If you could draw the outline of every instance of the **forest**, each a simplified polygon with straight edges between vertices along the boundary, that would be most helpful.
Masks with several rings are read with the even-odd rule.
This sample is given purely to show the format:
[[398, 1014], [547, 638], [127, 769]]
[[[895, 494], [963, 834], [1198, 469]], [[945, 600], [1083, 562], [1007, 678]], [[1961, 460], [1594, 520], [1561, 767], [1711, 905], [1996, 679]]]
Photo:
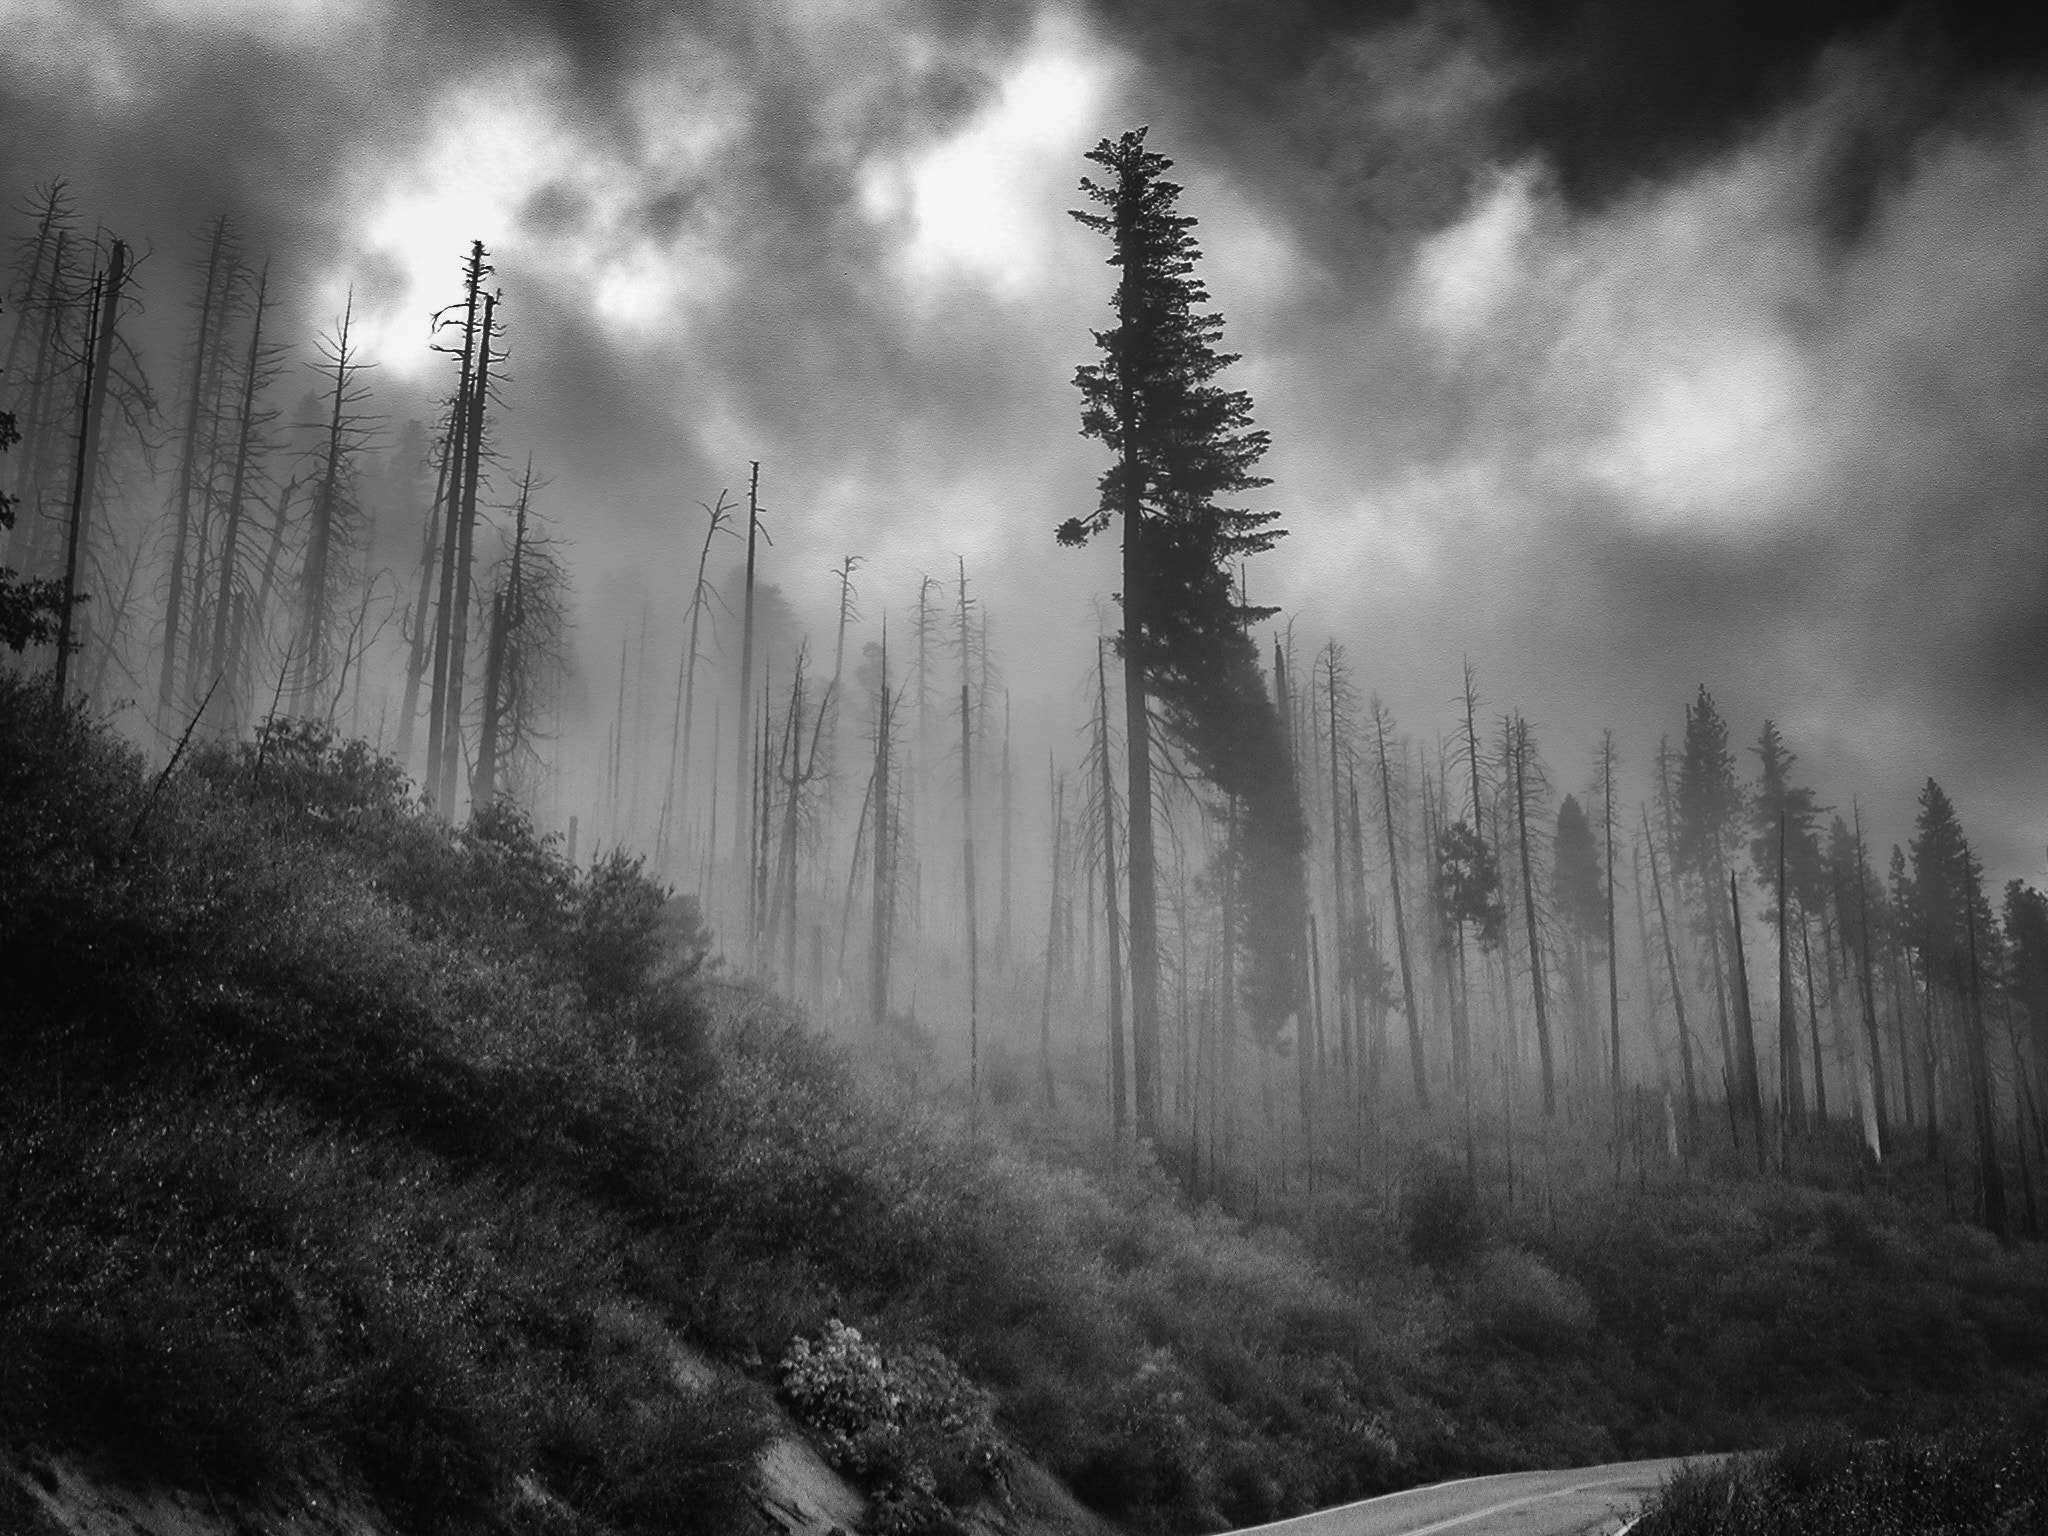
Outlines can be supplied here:
[[[1042, 538], [1118, 551], [1087, 669], [1029, 691], [1039, 615], [1001, 607], [999, 572], [885, 570], [867, 552], [776, 544], [774, 459], [734, 464], [731, 485], [680, 488], [669, 603], [615, 615], [616, 657], [578, 630], [576, 509], [556, 504], [509, 392], [523, 315], [482, 240], [449, 252], [435, 417], [392, 422], [349, 302], [317, 333], [293, 334], [269, 258], [222, 215], [144, 257], [56, 180], [16, 200], [0, 327], [10, 949], [18, 951], [13, 1053], [85, 1107], [14, 1116], [8, 1172], [27, 1191], [73, 1154], [119, 1187], [123, 1115], [171, 1124], [177, 1178], [250, 1183], [272, 1142], [343, 1138], [322, 1174], [338, 1212], [394, 1179], [451, 1228], [488, 1181], [557, 1180], [512, 1247], [538, 1272], [551, 1242], [597, 1242], [634, 1307], [768, 1381], [793, 1337], [845, 1352], [844, 1317], [906, 1352], [1102, 1514], [1146, 1530], [1264, 1518], [1437, 1475], [1614, 1454], [1746, 1448], [1807, 1424], [1936, 1420], [1959, 1404], [2038, 1412], [2048, 1303], [2039, 1268], [2048, 1123], [2048, 894], [2018, 878], [1995, 888], [1938, 776], [1920, 776], [1911, 834], [1886, 849], [1867, 835], [1863, 785], [1809, 785], [1778, 723], [1726, 719], [1707, 680], [1671, 705], [1654, 758], [1546, 735], [1468, 659], [1442, 718], [1396, 720], [1375, 655], [1253, 598], [1284, 518], [1260, 506], [1269, 438], [1240, 388], [1171, 163], [1135, 131], [1092, 151], [1076, 215], [1110, 263], [1093, 355], [1075, 360], [1076, 426], [1100, 451], [1099, 499]], [[222, 1426], [205, 1476], [258, 1481], [305, 1453], [369, 1469], [380, 1499], [428, 1524], [500, 1514], [522, 1455], [598, 1530], [654, 1528], [603, 1438], [627, 1420], [615, 1379], [583, 1390], [582, 1429], [506, 1402], [500, 1462], [448, 1429], [445, 1509], [386, 1444], [324, 1426], [270, 1447]], [[161, 1441], [151, 1476], [198, 1452], [132, 1402], [96, 1419], [55, 1403], [59, 1363], [91, 1361], [116, 1261], [31, 1222], [7, 1250], [17, 1435], [88, 1442], [114, 1425]], [[876, 1456], [857, 1428], [833, 1442], [914, 1530], [986, 1491], [959, 1445]], [[249, 1360], [163, 1383], [167, 1402], [259, 1377], [278, 1411], [362, 1383], [275, 1380], [260, 1340]], [[495, 1367], [482, 1342], [436, 1385], [361, 1397], [362, 1413], [394, 1415]], [[671, 1425], [724, 1490], [751, 1446]], [[832, 622], [807, 633], [787, 584], [830, 566]], [[1032, 1356], [1064, 1285], [1088, 1296], [1053, 1365]], [[252, 1307], [228, 1261], [201, 1252], [182, 1284]], [[895, 1200], [853, 1257], [824, 1255], [861, 1203]], [[836, 1408], [792, 1365], [777, 1390], [823, 1431]], [[193, 1174], [202, 1146], [242, 1112], [233, 1173]], [[993, 1280], [1004, 1220], [1031, 1236], [1027, 1277]], [[158, 1072], [208, 1085], [199, 1109], [137, 1087]], [[1062, 1409], [1099, 1390], [1122, 1394], [1101, 1424], [1064, 1426]], [[779, 1216], [735, 1170], [779, 1156]], [[789, 1036], [713, 1030], [719, 1010], [786, 1020]], [[748, 1143], [743, 1108], [790, 1138], [781, 1152]], [[423, 1269], [409, 1339], [445, 1300]], [[104, 981], [56, 968], [100, 942]], [[688, 1098], [710, 1129], [665, 1121], [664, 1096]], [[533, 1348], [519, 1391], [567, 1368]], [[401, 1271], [417, 1234], [378, 1237]], [[348, 955], [319, 959], [320, 911]], [[1012, 1310], [970, 1321], [982, 1286]], [[379, 1050], [421, 1076], [379, 1080]], [[526, 974], [564, 1008], [514, 996]]]

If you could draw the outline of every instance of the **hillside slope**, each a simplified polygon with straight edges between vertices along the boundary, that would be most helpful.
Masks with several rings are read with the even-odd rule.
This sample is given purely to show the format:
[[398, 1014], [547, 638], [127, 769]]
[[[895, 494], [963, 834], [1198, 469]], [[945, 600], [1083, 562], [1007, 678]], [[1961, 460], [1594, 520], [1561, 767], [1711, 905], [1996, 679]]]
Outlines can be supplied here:
[[[0, 1240], [0, 1439], [104, 1459], [113, 1478], [256, 1498], [306, 1479], [342, 1478], [400, 1531], [730, 1529], [753, 1517], [752, 1468], [773, 1430], [779, 1394], [874, 1501], [870, 1529], [946, 1529], [979, 1503], [1002, 1504], [1027, 1451], [1103, 1510], [1143, 1523], [1194, 1521], [1387, 1486], [1402, 1474], [1379, 1415], [1391, 1320], [1221, 1216], [1186, 1213], [1156, 1177], [1113, 1188], [962, 1137], [931, 1110], [876, 1107], [801, 1020], [755, 990], [701, 974], [705, 940], [691, 903], [664, 898], [623, 858], [573, 872], [512, 813], [452, 833], [413, 805], [392, 766], [311, 726], [282, 725], [259, 750], [209, 751], [158, 783], [127, 748], [13, 680], [0, 680], [0, 914], [10, 960], [0, 1101], [0, 1182], [17, 1217]], [[663, 1342], [675, 1337], [727, 1367], [701, 1391], [676, 1390]]]
[[766, 1529], [760, 1467], [795, 1423], [867, 1502], [865, 1529], [900, 1533], [1110, 1521], [1148, 1532], [1240, 1525], [1459, 1474], [1751, 1446], [1808, 1422], [1879, 1426], [2039, 1403], [2048, 1373], [2048, 1279], [2037, 1250], [2004, 1251], [1909, 1198], [1677, 1170], [1621, 1181], [1588, 1131], [1543, 1131], [1551, 1199], [1493, 1210], [1392, 1114], [1380, 1165], [1311, 1193], [1266, 1190], [1259, 1216], [1191, 1205], [1141, 1154], [1090, 1167], [1031, 1151], [1030, 1104], [996, 1107], [969, 1137], [943, 1095], [874, 1077], [777, 1000], [712, 968], [694, 901], [669, 897], [621, 857], [573, 870], [513, 812], [452, 831], [414, 804], [395, 766], [312, 725], [282, 722], [259, 747], [209, 749], [161, 779], [109, 734], [0, 675], [0, 1053], [0, 1453], [52, 1457], [109, 1485], [254, 1505], [337, 1486], [396, 1534], [503, 1530], [561, 1536]]

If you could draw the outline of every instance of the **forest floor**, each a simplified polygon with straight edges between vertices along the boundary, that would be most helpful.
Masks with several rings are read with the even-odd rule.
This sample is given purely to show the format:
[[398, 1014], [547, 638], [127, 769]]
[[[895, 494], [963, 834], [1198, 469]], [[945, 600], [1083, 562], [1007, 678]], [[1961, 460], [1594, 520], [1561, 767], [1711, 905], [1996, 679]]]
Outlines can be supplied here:
[[[1244, 1525], [1459, 1475], [1761, 1446], [1814, 1424], [1873, 1434], [1970, 1415], [2037, 1416], [2048, 1390], [2048, 1273], [2039, 1244], [2004, 1249], [1953, 1215], [1934, 1171], [1868, 1172], [1848, 1141], [1815, 1140], [1791, 1177], [1759, 1178], [1733, 1149], [1678, 1164], [1614, 1157], [1592, 1117], [1517, 1145], [1518, 1199], [1507, 1202], [1502, 1148], [1465, 1177], [1460, 1130], [1384, 1113], [1346, 1175], [1195, 1204], [1153, 1158], [1042, 1120], [1023, 1093], [999, 1093], [972, 1136], [948, 1096], [875, 1075], [771, 995], [710, 968], [693, 903], [668, 900], [626, 860], [572, 870], [515, 815], [452, 831], [414, 805], [394, 767], [311, 726], [278, 730], [263, 750], [209, 748], [163, 779], [103, 731], [0, 676], [0, 920], [12, 973], [1, 1005], [0, 1451], [91, 1467], [110, 1485], [257, 1504], [297, 1488], [337, 1485], [393, 1532], [509, 1530], [560, 1536], [763, 1527], [761, 1458], [792, 1423], [867, 1503], [867, 1530], [938, 1533], [1078, 1497], [1062, 1519], [1164, 1531]], [[678, 1375], [678, 1345], [712, 1364]]]

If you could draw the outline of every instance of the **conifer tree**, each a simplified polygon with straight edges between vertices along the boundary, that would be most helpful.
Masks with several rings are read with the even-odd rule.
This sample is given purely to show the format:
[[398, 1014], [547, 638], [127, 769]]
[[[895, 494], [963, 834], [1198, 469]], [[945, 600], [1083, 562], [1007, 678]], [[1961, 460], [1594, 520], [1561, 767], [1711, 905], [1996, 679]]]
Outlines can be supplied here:
[[1100, 142], [1086, 157], [1108, 174], [1103, 182], [1084, 177], [1080, 189], [1105, 212], [1074, 211], [1076, 220], [1109, 238], [1121, 276], [1113, 298], [1117, 325], [1094, 333], [1102, 360], [1078, 368], [1083, 435], [1101, 440], [1115, 457], [1100, 479], [1098, 508], [1059, 527], [1060, 542], [1077, 546], [1121, 523], [1124, 624], [1119, 646], [1125, 668], [1134, 1093], [1140, 1135], [1156, 1130], [1159, 1082], [1157, 879], [1153, 832], [1153, 704], [1200, 774], [1241, 805], [1250, 974], [1245, 997], [1262, 1028], [1276, 1030], [1299, 999], [1299, 947], [1305, 926], [1301, 865], [1305, 828], [1285, 765], [1287, 749], [1246, 628], [1271, 612], [1239, 603], [1229, 573], [1237, 560], [1273, 545], [1275, 513], [1228, 508], [1220, 501], [1267, 483], [1253, 472], [1269, 440], [1251, 425], [1251, 398], [1213, 382], [1235, 358], [1219, 350], [1223, 318], [1200, 310], [1209, 294], [1193, 272], [1199, 255], [1191, 218], [1176, 211], [1181, 187], [1163, 178], [1172, 161], [1145, 147], [1145, 129]]
[[1686, 711], [1686, 733], [1680, 761], [1675, 806], [1675, 875], [1691, 877], [1695, 884], [1716, 987], [1717, 1005], [1723, 1012], [1724, 1050], [1734, 1055], [1728, 1066], [1731, 1093], [1737, 1093], [1761, 1133], [1762, 1103], [1755, 1042], [1747, 1009], [1736, 1011], [1734, 1039], [1729, 1042], [1726, 1025], [1726, 960], [1741, 937], [1727, 927], [1732, 906], [1724, 897], [1731, 875], [1728, 862], [1742, 833], [1739, 818], [1743, 808], [1725, 723], [1703, 683]]

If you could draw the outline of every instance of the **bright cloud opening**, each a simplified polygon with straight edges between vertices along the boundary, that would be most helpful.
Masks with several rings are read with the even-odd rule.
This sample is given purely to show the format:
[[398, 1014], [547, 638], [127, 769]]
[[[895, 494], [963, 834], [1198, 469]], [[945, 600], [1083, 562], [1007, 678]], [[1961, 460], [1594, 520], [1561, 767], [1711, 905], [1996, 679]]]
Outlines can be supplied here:
[[1070, 183], [1113, 71], [1068, 22], [1049, 12], [1019, 65], [1004, 79], [991, 102], [961, 132], [914, 157], [867, 166], [861, 184], [863, 212], [875, 223], [905, 220], [912, 232], [902, 257], [907, 277], [924, 280], [966, 271], [1011, 297], [1040, 286], [1066, 204], [1054, 202], [1054, 192]]

